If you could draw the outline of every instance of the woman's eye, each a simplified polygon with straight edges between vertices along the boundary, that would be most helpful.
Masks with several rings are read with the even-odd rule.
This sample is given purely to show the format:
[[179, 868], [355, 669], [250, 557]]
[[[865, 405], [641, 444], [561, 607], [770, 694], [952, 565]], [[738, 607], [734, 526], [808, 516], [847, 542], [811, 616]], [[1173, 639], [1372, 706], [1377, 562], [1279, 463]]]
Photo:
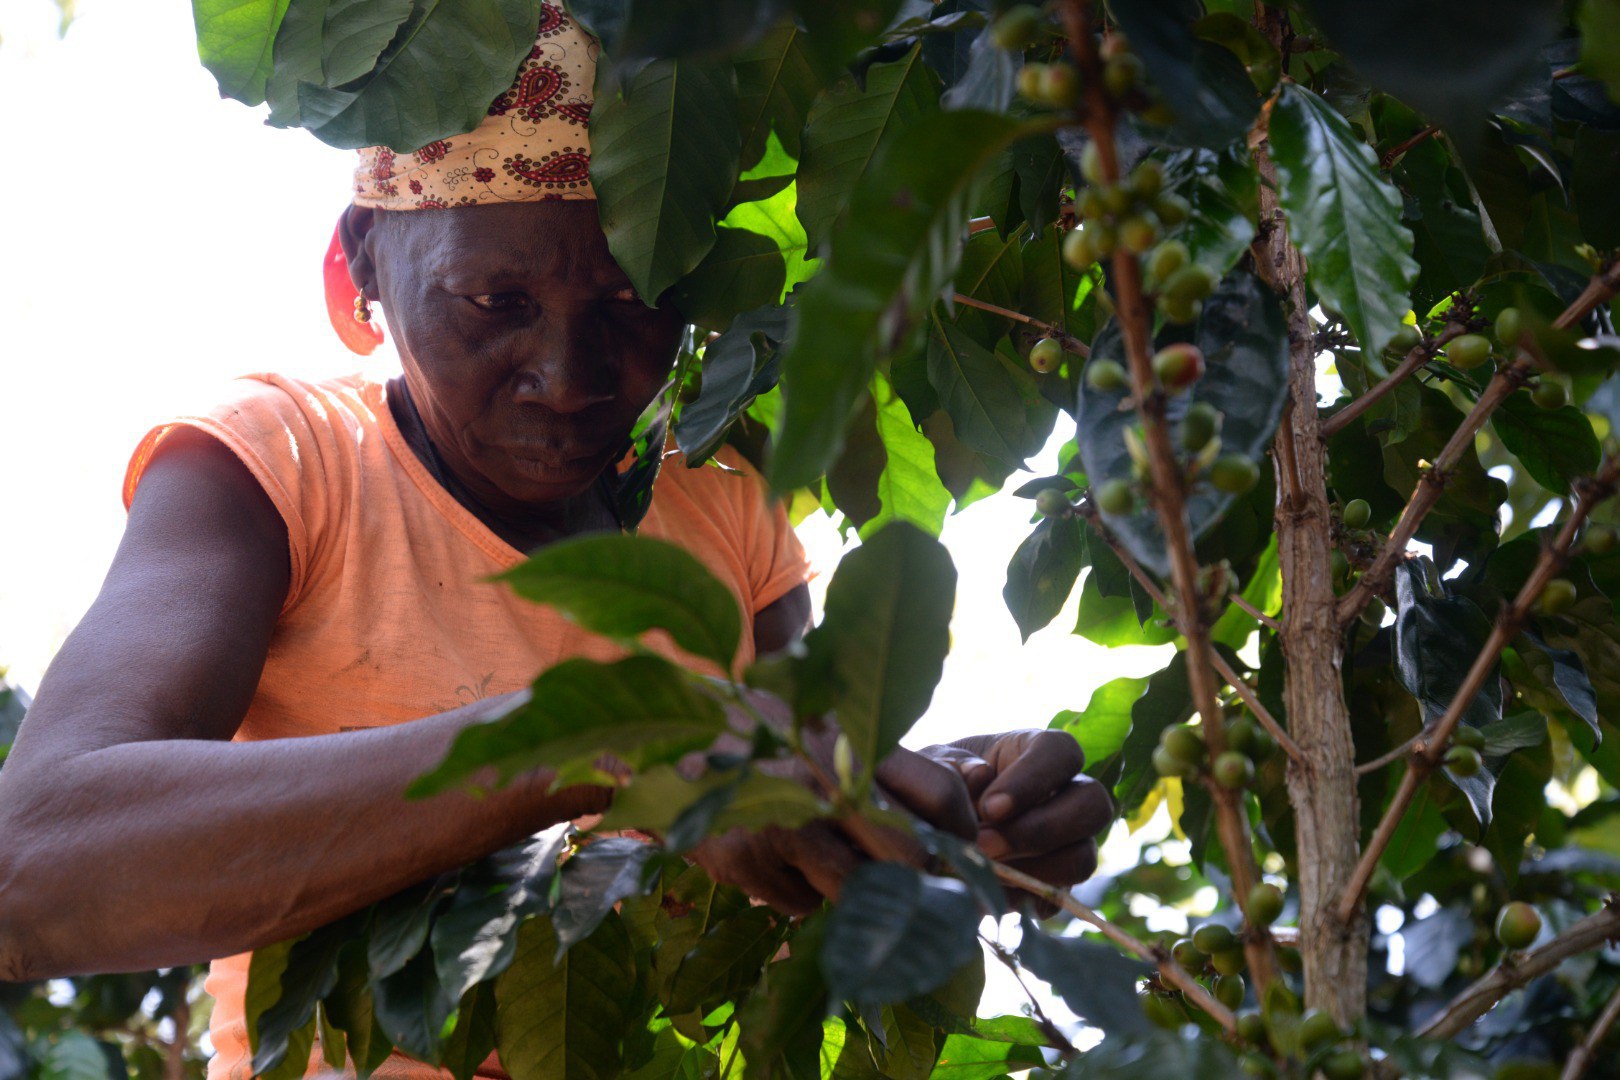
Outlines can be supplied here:
[[487, 311], [504, 311], [526, 306], [528, 302], [527, 297], [520, 293], [505, 292], [492, 294], [478, 294], [467, 297], [476, 306]]

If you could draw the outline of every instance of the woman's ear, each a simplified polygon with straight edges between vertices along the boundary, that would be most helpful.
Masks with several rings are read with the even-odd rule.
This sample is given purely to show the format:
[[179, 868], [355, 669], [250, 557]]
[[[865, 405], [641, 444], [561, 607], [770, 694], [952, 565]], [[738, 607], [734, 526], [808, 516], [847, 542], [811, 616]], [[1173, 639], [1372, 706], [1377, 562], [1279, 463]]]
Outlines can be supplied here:
[[339, 235], [350, 278], [356, 291], [369, 301], [380, 301], [375, 262], [372, 254], [375, 238], [372, 234], [380, 219], [378, 210], [351, 204], [342, 214], [339, 224]]

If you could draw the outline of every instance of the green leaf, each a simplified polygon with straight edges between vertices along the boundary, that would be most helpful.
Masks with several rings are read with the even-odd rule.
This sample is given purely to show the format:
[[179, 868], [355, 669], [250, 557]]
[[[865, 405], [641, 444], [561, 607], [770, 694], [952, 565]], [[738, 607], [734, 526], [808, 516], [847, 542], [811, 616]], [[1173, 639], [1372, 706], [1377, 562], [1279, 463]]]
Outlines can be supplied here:
[[[62, 1033], [44, 1052], [38, 1064], [37, 1080], [111, 1080], [108, 1057], [95, 1039], [82, 1032], [70, 1030]], [[310, 1046], [305, 1043], [306, 1057]], [[24, 1076], [35, 1075], [23, 1072]]]
[[438, 978], [447, 996], [459, 1000], [476, 984], [496, 977], [510, 964], [515, 953], [518, 927], [523, 919], [546, 909], [559, 858], [570, 843], [572, 829], [566, 822], [543, 831], [518, 848], [498, 852], [468, 868], [448, 908], [435, 918], [430, 935]]
[[725, 729], [724, 712], [718, 703], [696, 690], [678, 668], [656, 657], [634, 656], [608, 665], [575, 658], [549, 669], [536, 680], [531, 698], [503, 718], [462, 730], [443, 763], [413, 783], [407, 792], [412, 798], [436, 794], [462, 784], [487, 765], [496, 768], [502, 783], [525, 771], [544, 767], [553, 771], [552, 789], [603, 778], [596, 761], [609, 753], [633, 769], [677, 761], [684, 753], [707, 746]]
[[[834, 236], [826, 267], [804, 287], [797, 307], [796, 336], [783, 361], [784, 418], [770, 463], [772, 483], [780, 490], [806, 485], [823, 474], [837, 453], [844, 425], [881, 357], [902, 350], [934, 297], [953, 276], [960, 254], [959, 238], [980, 170], [1013, 140], [1035, 133], [1007, 117], [966, 111], [933, 113], [905, 127], [882, 151], [851, 197], [849, 210]], [[801, 174], [800, 205], [808, 195]]]
[[966, 445], [1012, 466], [1022, 468], [1028, 455], [1040, 450], [1040, 440], [1027, 424], [1022, 393], [1015, 380], [1024, 374], [1009, 370], [1001, 364], [994, 353], [957, 326], [943, 319], [939, 304], [930, 311], [930, 332], [928, 342], [928, 378], [952, 421], [957, 437]]
[[429, 1061], [437, 1061], [440, 1055], [445, 1024], [458, 1002], [446, 994], [438, 980], [433, 955], [425, 949], [394, 974], [373, 981], [372, 988], [374, 1014], [379, 1025], [393, 1043], [408, 1054]]
[[[1395, 634], [1396, 673], [1402, 685], [1419, 701], [1426, 726], [1434, 724], [1447, 711], [1491, 630], [1490, 619], [1469, 599], [1452, 594], [1427, 558], [1421, 556], [1397, 567], [1395, 582], [1397, 596]], [[1463, 713], [1460, 721], [1482, 730], [1501, 718], [1503, 705], [1498, 664]], [[1443, 773], [1468, 799], [1480, 824], [1489, 824], [1493, 771], [1488, 760], [1487, 767], [1470, 777], [1460, 778], [1447, 771]]]
[[1022, 922], [1022, 938], [1016, 951], [1021, 965], [1033, 974], [1048, 982], [1065, 1003], [1087, 1022], [1111, 1035], [1141, 1035], [1153, 1030], [1137, 1000], [1137, 983], [1153, 971], [1152, 966], [1120, 954], [1116, 949], [1085, 934], [1063, 937], [1048, 934], [1026, 916]]
[[870, 537], [840, 562], [827, 593], [824, 619], [806, 643], [812, 655], [823, 649], [831, 658], [831, 675], [835, 682], [838, 721], [867, 773], [883, 760], [926, 709], [938, 681], [949, 646], [949, 623], [955, 600], [956, 571], [944, 546], [908, 522], [893, 522]]
[[1249, 153], [1232, 147], [1220, 153], [1196, 149], [1175, 152], [1165, 158], [1165, 186], [1187, 200], [1190, 210], [1187, 220], [1166, 235], [1185, 242], [1194, 261], [1223, 274], [1240, 261], [1255, 236], [1258, 210], [1258, 177]]
[[797, 160], [801, 155], [801, 136], [811, 104], [822, 87], [805, 50], [804, 33], [790, 22], [785, 22], [763, 39], [735, 57], [738, 87], [738, 110], [741, 139], [741, 168], [747, 172], [763, 158], [771, 134], [775, 134], [787, 155]]
[[[260, 1047], [259, 1023], [261, 1017], [276, 1005], [282, 994], [281, 981], [294, 945], [300, 940], [295, 938], [256, 949], [252, 953], [244, 999], [244, 1017], [250, 1049], [256, 1056]], [[289, 1045], [283, 1052], [283, 1056], [297, 1060], [296, 1045]], [[304, 1059], [306, 1063], [313, 1039], [304, 1045]]]
[[399, 971], [427, 942], [433, 914], [451, 897], [460, 875], [452, 872], [404, 889], [379, 902], [375, 907], [367, 939], [369, 972], [372, 979], [380, 979]]
[[1094, 690], [1085, 708], [1078, 712], [1067, 710], [1059, 712], [1048, 726], [1067, 731], [1079, 741], [1085, 758], [1088, 773], [1094, 775], [1100, 766], [1123, 748], [1132, 726], [1132, 709], [1150, 684], [1148, 678], [1115, 678]]
[[1029, 1066], [1042, 1064], [1044, 1060], [1037, 1044], [1023, 1045], [960, 1034], [950, 1034], [945, 1039], [930, 1076], [936, 1080], [992, 1080], [1021, 1071]]
[[338, 953], [359, 930], [357, 918], [351, 917], [323, 926], [295, 942], [286, 954], [286, 965], [280, 977], [280, 992], [274, 1003], [260, 1012], [252, 1033], [255, 1037], [253, 1068], [255, 1075], [277, 1075], [280, 1065], [297, 1066], [297, 1076], [307, 1067], [310, 1044], [303, 1045], [303, 1057], [297, 1057], [297, 1046], [291, 1037], [313, 1023], [318, 1002], [334, 990], [338, 976]]
[[935, 1034], [931, 1026], [904, 1005], [881, 1006], [879, 1011], [882, 1022], [881, 1034], [872, 1033], [869, 1043], [875, 1062], [885, 1076], [897, 1080], [928, 1080], [937, 1054]]
[[290, 0], [193, 0], [192, 6], [199, 56], [203, 65], [217, 80], [221, 94], [253, 106], [264, 101], [266, 81], [272, 69], [273, 46]]
[[705, 347], [702, 363], [702, 381], [698, 397], [683, 407], [673, 430], [688, 465], [695, 468], [710, 459], [721, 445], [732, 423], [747, 410], [756, 398], [776, 384], [778, 350], [787, 333], [788, 309], [773, 304], [739, 316], [727, 331]]
[[1598, 248], [1612, 248], [1620, 244], [1620, 211], [1615, 208], [1612, 192], [1620, 181], [1620, 132], [1602, 130], [1591, 126], [1582, 126], [1576, 134], [1573, 159], [1572, 194], [1583, 238]]
[[361, 942], [355, 941], [340, 953], [336, 986], [322, 1001], [323, 1013], [329, 1025], [343, 1033], [348, 1059], [355, 1067], [360, 1080], [366, 1080], [392, 1053], [392, 1044], [377, 1024], [370, 990], [366, 950]]
[[671, 295], [675, 305], [688, 319], [707, 328], [725, 331], [740, 313], [780, 304], [790, 289], [813, 274], [819, 262], [806, 259], [807, 241], [795, 213], [796, 186], [791, 183], [765, 199], [741, 203], [732, 209], [720, 225], [716, 243], [699, 265], [678, 284]]
[[1604, 83], [1611, 101], [1620, 103], [1620, 0], [1582, 0], [1577, 11], [1577, 17], [1581, 38], [1581, 69]]
[[274, 44], [275, 65], [263, 90], [271, 108], [270, 122], [275, 126], [299, 126], [299, 84], [303, 81], [329, 90], [362, 78], [372, 72], [386, 47], [413, 10], [412, 0], [297, 0], [287, 8]]
[[628, 1010], [636, 987], [635, 964], [628, 935], [619, 916], [610, 911], [595, 934], [567, 951], [554, 965], [558, 939], [549, 921], [542, 916], [525, 923], [519, 934], [519, 949], [513, 964], [496, 983], [496, 1040], [501, 1062], [513, 1080], [607, 1080], [619, 1073], [621, 1062], [621, 1046], [634, 1018]]
[[1023, 640], [1049, 624], [1063, 608], [1082, 569], [1088, 561], [1085, 539], [1079, 521], [1071, 517], [1043, 519], [1016, 550], [1008, 566], [1006, 583], [1002, 595], [1019, 628]]
[[1188, 721], [1194, 713], [1188, 679], [1184, 652], [1178, 652], [1166, 667], [1148, 677], [1146, 689], [1131, 707], [1131, 728], [1122, 748], [1123, 771], [1113, 790], [1121, 816], [1130, 815], [1160, 780], [1151, 763], [1151, 756], [1165, 728]]
[[711, 660], [723, 670], [729, 669], [741, 636], [741, 615], [737, 598], [693, 555], [679, 546], [660, 540], [616, 534], [592, 534], [545, 545], [524, 563], [501, 575], [522, 597], [557, 607], [566, 617], [593, 632], [626, 641], [655, 628], [664, 630], [688, 653]]
[[445, 1041], [442, 1065], [458, 1080], [471, 1080], [495, 1047], [496, 1033], [495, 1026], [496, 1004], [494, 983], [481, 983], [469, 988], [459, 1001], [455, 1027]]
[[939, 100], [945, 109], [976, 109], [993, 112], [1005, 112], [1014, 100], [1017, 74], [1022, 62], [1021, 53], [1002, 48], [996, 44], [991, 34], [981, 32], [976, 35], [969, 47], [967, 68]]
[[845, 881], [838, 904], [833, 908], [820, 956], [822, 970], [832, 996], [863, 1005], [882, 1005], [927, 993], [945, 982], [957, 968], [977, 955], [977, 909], [960, 882], [927, 876], [906, 865], [873, 861], [857, 868]]
[[875, 429], [884, 451], [884, 466], [877, 478], [878, 513], [860, 525], [861, 537], [868, 537], [892, 521], [905, 521], [935, 536], [941, 531], [950, 496], [938, 476], [933, 444], [917, 427], [910, 412], [896, 393], [878, 375], [873, 386]]
[[855, 186], [871, 164], [881, 142], [937, 109], [938, 82], [923, 62], [919, 46], [897, 61], [873, 65], [868, 71], [864, 89], [851, 77], [845, 77], [815, 100], [806, 117], [798, 174], [798, 214], [812, 249], [821, 248], [830, 235], [833, 223], [848, 204]]
[[1519, 392], [1508, 396], [1492, 415], [1491, 423], [1508, 451], [1515, 455], [1537, 483], [1552, 492], [1566, 495], [1576, 479], [1594, 474], [1600, 464], [1601, 448], [1590, 423], [1581, 410], [1568, 405], [1551, 411], [1535, 405], [1529, 393]]
[[699, 1010], [705, 1012], [736, 996], [757, 981], [760, 969], [780, 947], [782, 935], [779, 919], [769, 908], [753, 907], [710, 928], [681, 960], [669, 984], [665, 1010], [671, 1015]]
[[829, 813], [829, 808], [812, 791], [795, 781], [750, 770], [744, 773], [710, 772], [695, 781], [686, 779], [671, 765], [649, 768], [615, 791], [613, 803], [598, 827], [603, 833], [631, 828], [662, 835], [671, 833], [678, 822], [701, 801], [717, 793], [724, 793], [704, 822], [696, 838], [723, 833], [735, 828], [759, 829], [771, 825], [794, 829]]
[[1379, 865], [1397, 881], [1402, 881], [1427, 865], [1434, 859], [1439, 838], [1447, 829], [1446, 820], [1435, 803], [1430, 785], [1432, 781], [1420, 786], [1411, 806], [1401, 819], [1387, 847], [1381, 857]]
[[1513, 646], [1529, 664], [1536, 653], [1545, 657], [1552, 667], [1550, 683], [1572, 712], [1590, 727], [1596, 740], [1601, 743], [1603, 734], [1595, 690], [1581, 657], [1574, 650], [1551, 647], [1533, 628], [1525, 628]]
[[[1193, 338], [1205, 357], [1206, 373], [1188, 392], [1169, 398], [1166, 419], [1175, 425], [1193, 402], [1206, 402], [1222, 413], [1221, 450], [1263, 460], [1287, 398], [1287, 332], [1277, 297], [1257, 278], [1241, 270], [1227, 276], [1205, 304]], [[1093, 488], [1110, 478], [1132, 479], [1132, 464], [1124, 433], [1138, 422], [1134, 410], [1121, 408], [1126, 390], [1100, 391], [1081, 383], [1077, 416], [1081, 457]], [[1144, 507], [1129, 515], [1103, 514], [1111, 530], [1138, 561], [1162, 577], [1169, 577], [1169, 560], [1155, 510]], [[1219, 491], [1205, 479], [1189, 492], [1186, 502], [1187, 521], [1194, 541], [1208, 532], [1236, 501], [1236, 496]], [[1124, 364], [1126, 357], [1117, 322], [1110, 322], [1093, 344], [1092, 359], [1108, 358]], [[1169, 336], [1161, 334], [1159, 346], [1169, 342]]]
[[1288, 217], [1290, 235], [1306, 257], [1310, 281], [1323, 303], [1341, 312], [1364, 351], [1378, 356], [1392, 337], [1410, 305], [1408, 298], [1419, 268], [1410, 256], [1413, 237], [1401, 221], [1400, 195], [1380, 175], [1375, 154], [1322, 98], [1293, 84], [1285, 84], [1272, 113], [1270, 137], [1279, 179], [1279, 200]]
[[791, 0], [797, 19], [806, 29], [805, 47], [818, 71], [825, 77], [846, 65], [862, 50], [874, 44], [885, 27], [890, 25], [901, 5], [901, 0]]
[[610, 250], [644, 301], [655, 306], [667, 288], [696, 267], [716, 242], [715, 226], [738, 174], [739, 135], [734, 122], [737, 106], [736, 75], [729, 66], [716, 67], [685, 60], [654, 62], [613, 95], [598, 94], [589, 129], [592, 152], [591, 177]]
[[[814, 1063], [823, 1041], [823, 1020], [827, 1012], [827, 990], [821, 974], [819, 955], [825, 932], [826, 914], [818, 911], [805, 919], [791, 937], [789, 955], [783, 960], [767, 964], [758, 986], [739, 1010], [740, 1046], [747, 1063], [746, 1076], [751, 1080], [798, 1076], [794, 1067], [802, 1058]], [[813, 1063], [804, 1075], [820, 1076]]]
[[533, 45], [536, 22], [533, 0], [467, 0], [453, 4], [413, 0], [412, 11], [368, 73], [356, 81], [332, 89], [305, 82], [298, 84], [297, 122], [329, 145], [349, 149], [382, 144], [400, 153], [411, 152], [436, 140], [472, 130], [485, 116], [490, 103], [506, 89]]
[[1168, 133], [1174, 141], [1218, 150], [1245, 134], [1259, 111], [1260, 100], [1241, 62], [1225, 48], [1193, 37], [1191, 24], [1201, 13], [1200, 5], [1174, 0], [1139, 0], [1111, 8], [1135, 51], [1145, 63], [1154, 84], [1176, 115]]
[[603, 50], [621, 72], [639, 71], [649, 60], [725, 56], [757, 40], [784, 11], [782, 0], [713, 0], [700, 4], [674, 4], [659, 0], [569, 0], [568, 9], [600, 41]]
[[649, 885], [653, 861], [659, 853], [658, 847], [631, 837], [609, 837], [595, 840], [568, 858], [561, 868], [556, 898], [551, 915], [559, 956], [592, 934], [607, 915], [623, 900], [644, 893]]

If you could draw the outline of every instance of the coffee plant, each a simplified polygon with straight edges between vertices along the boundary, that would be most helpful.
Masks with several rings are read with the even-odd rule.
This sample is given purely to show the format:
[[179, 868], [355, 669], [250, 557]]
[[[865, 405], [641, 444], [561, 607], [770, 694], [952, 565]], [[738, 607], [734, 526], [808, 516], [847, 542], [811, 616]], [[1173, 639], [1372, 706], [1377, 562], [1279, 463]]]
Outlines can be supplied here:
[[[510, 585], [627, 646], [617, 663], [571, 661], [539, 674], [529, 705], [463, 736], [416, 796], [533, 769], [619, 785], [611, 812], [591, 831], [565, 825], [254, 957], [248, 1008], [259, 1075], [297, 1077], [318, 1057], [367, 1077], [395, 1048], [467, 1079], [493, 1050], [512, 1077], [996, 1077], [1025, 1070], [1047, 1076], [1618, 1076], [1620, 755], [1620, 538], [1614, 506], [1620, 397], [1612, 311], [1620, 269], [1620, 6], [1613, 1], [1056, 0], [1043, 6], [964, 0], [575, 0], [569, 7], [603, 44], [591, 127], [594, 183], [610, 248], [641, 294], [678, 307], [695, 327], [644, 440], [672, 433], [693, 468], [728, 441], [759, 463], [796, 518], [825, 511], [862, 538], [832, 576], [824, 618], [800, 647], [725, 681], [701, 678], [637, 643], [650, 630], [729, 670], [742, 631], [732, 598], [687, 554], [635, 535], [584, 538], [541, 549]], [[1079, 587], [1077, 634], [1106, 646], [1176, 645], [1162, 671], [1112, 681], [1050, 723], [1075, 736], [1128, 822], [1167, 812], [1176, 833], [1115, 879], [1058, 892], [887, 806], [871, 772], [927, 707], [948, 646], [956, 573], [937, 537], [948, 513], [1009, 487], [1033, 509], [1030, 535], [1010, 538], [1005, 599], [1025, 637], [1052, 622]], [[200, 51], [223, 91], [338, 146], [414, 147], [472, 126], [530, 46], [537, 0], [359, 2], [350, 0], [194, 0]], [[836, 817], [876, 852], [823, 912], [790, 920], [709, 879], [682, 854], [722, 830], [794, 826]], [[1062, 909], [1044, 922], [1028, 906], [1006, 964], [1048, 985], [1103, 1040], [1082, 1053], [1043, 1013], [980, 1018], [980, 918], [1009, 911], [1008, 885]], [[1057, 474], [1012, 481], [1059, 427], [1066, 436]], [[1155, 929], [1211, 895], [1214, 910], [1184, 937]]]

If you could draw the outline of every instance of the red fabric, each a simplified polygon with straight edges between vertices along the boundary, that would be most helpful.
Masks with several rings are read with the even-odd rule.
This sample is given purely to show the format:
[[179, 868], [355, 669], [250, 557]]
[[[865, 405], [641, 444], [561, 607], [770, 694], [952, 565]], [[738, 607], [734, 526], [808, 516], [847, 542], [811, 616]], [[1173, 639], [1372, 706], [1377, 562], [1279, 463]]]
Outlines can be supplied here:
[[323, 268], [327, 311], [332, 325], [338, 336], [350, 350], [362, 356], [371, 354], [383, 339], [382, 329], [374, 322], [361, 322], [354, 317], [355, 302], [359, 295], [351, 280], [341, 242], [341, 222], [334, 230], [331, 242], [324, 261]]

